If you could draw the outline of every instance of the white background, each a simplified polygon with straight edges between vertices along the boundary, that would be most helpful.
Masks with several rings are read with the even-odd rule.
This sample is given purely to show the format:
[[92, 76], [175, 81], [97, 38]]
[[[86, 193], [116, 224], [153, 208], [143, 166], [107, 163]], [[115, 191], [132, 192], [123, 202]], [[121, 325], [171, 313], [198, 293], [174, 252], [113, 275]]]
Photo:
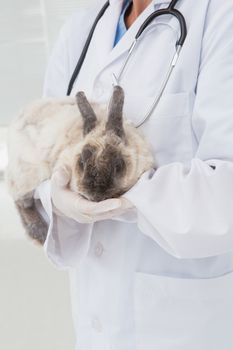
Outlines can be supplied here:
[[0, 102], [0, 125], [8, 124], [20, 108], [28, 102], [42, 94], [42, 87], [45, 69], [49, 53], [60, 28], [65, 19], [74, 11], [78, 10], [82, 6], [89, 6], [94, 0], [0, 0]]

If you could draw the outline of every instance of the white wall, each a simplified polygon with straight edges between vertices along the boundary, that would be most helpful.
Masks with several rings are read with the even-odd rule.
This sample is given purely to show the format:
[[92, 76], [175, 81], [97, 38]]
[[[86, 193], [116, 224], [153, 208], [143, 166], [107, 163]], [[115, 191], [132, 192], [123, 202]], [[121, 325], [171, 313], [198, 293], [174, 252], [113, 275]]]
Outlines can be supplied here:
[[21, 107], [31, 100], [40, 96], [42, 92], [42, 87], [44, 74], [49, 52], [52, 46], [62, 24], [69, 15], [81, 6], [89, 6], [94, 0], [0, 0], [0, 78], [0, 125], [7, 124], [14, 116]]
[[65, 272], [56, 271], [48, 262], [45, 258], [42, 250], [30, 244], [25, 240], [7, 240], [0, 240], [0, 350], [74, 350], [75, 344], [70, 305], [68, 277]]

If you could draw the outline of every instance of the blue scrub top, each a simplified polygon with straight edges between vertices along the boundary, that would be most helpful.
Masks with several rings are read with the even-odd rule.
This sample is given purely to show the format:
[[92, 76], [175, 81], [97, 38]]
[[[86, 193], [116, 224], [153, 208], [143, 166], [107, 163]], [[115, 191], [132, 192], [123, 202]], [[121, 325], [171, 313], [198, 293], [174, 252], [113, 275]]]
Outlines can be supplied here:
[[125, 0], [123, 5], [121, 14], [118, 22], [115, 39], [114, 44], [115, 47], [117, 44], [126, 32], [127, 30], [125, 23], [124, 16], [125, 18], [125, 14], [130, 5], [132, 1], [130, 0]]

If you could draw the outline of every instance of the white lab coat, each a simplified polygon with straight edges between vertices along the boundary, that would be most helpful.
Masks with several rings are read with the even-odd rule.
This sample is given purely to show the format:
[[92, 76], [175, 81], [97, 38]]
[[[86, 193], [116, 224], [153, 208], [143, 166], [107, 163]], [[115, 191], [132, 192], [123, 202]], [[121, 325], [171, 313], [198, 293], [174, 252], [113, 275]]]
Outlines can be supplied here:
[[[147, 174], [125, 195], [136, 207], [137, 214], [89, 225], [83, 225], [70, 219], [61, 218], [52, 213], [49, 180], [43, 183], [37, 188], [36, 196], [40, 198], [49, 219], [50, 225], [45, 250], [50, 260], [60, 269], [67, 269], [70, 273], [72, 304], [78, 350], [233, 350], [233, 111], [233, 0], [225, 0], [220, 4], [219, 0], [182, 0], [176, 5], [186, 18], [188, 34], [178, 62], [160, 103], [150, 119], [142, 128], [153, 148], [158, 168], [154, 175]], [[152, 102], [160, 86], [174, 51], [174, 44], [179, 34], [179, 27], [176, 19], [166, 16], [153, 22], [146, 31], [136, 52], [132, 58], [122, 81], [126, 94], [125, 116], [135, 122], [143, 116]], [[112, 49], [116, 26], [122, 5], [122, 0], [112, 0], [109, 8], [99, 23], [93, 38], [81, 72], [72, 92], [72, 96], [79, 90], [85, 90], [90, 99], [107, 102], [111, 91], [111, 74], [119, 71], [136, 32], [143, 21], [153, 10], [167, 6], [168, 0], [154, 0], [130, 28], [116, 47]], [[44, 95], [57, 97], [66, 95], [67, 86], [82, 49], [91, 25], [103, 2], [94, 8], [76, 13], [62, 30], [48, 67]]]

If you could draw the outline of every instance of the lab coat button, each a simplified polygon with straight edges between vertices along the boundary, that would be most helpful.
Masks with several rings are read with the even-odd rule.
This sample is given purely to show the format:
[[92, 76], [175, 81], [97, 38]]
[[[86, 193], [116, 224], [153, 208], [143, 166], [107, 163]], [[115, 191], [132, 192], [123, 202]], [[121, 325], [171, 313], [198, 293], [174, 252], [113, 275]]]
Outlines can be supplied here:
[[102, 326], [100, 320], [97, 318], [93, 318], [92, 323], [92, 328], [96, 331], [100, 333], [102, 332]]
[[95, 251], [95, 255], [98, 257], [102, 256], [102, 255], [104, 251], [104, 247], [103, 246], [100, 242], [96, 244]]

